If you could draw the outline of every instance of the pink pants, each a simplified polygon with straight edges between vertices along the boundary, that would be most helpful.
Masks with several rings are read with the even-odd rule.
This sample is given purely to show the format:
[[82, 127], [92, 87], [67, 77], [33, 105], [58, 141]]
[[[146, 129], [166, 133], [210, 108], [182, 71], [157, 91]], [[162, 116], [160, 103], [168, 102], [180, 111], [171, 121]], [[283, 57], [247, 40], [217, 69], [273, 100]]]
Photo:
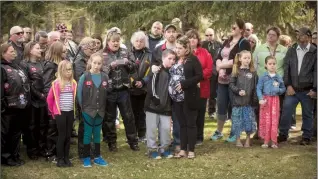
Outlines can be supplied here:
[[263, 140], [264, 138], [264, 143], [267, 144], [270, 140], [274, 143], [277, 144], [277, 138], [278, 128], [280, 113], [280, 104], [279, 97], [277, 96], [263, 96], [264, 100], [266, 100], [266, 104], [260, 105], [259, 124], [259, 135]]

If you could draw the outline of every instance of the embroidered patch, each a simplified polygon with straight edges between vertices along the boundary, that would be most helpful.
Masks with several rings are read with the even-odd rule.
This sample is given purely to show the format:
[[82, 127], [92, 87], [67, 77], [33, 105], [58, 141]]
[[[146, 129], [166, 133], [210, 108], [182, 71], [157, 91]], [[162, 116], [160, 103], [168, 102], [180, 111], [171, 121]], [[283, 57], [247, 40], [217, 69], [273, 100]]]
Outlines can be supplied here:
[[12, 70], [11, 69], [7, 69], [7, 72], [12, 72]]
[[89, 86], [93, 85], [92, 84], [92, 81], [86, 81], [86, 85]]
[[246, 76], [247, 78], [251, 79], [253, 75], [251, 73], [247, 73]]
[[274, 81], [273, 84], [275, 87], [278, 87], [279, 83], [276, 81]]
[[34, 67], [32, 67], [31, 70], [32, 72], [36, 72], [36, 68]]
[[7, 83], [5, 83], [4, 86], [5, 89], [8, 89], [9, 88], [9, 84]]
[[104, 80], [102, 84], [105, 88], [107, 86], [107, 82], [105, 81]]

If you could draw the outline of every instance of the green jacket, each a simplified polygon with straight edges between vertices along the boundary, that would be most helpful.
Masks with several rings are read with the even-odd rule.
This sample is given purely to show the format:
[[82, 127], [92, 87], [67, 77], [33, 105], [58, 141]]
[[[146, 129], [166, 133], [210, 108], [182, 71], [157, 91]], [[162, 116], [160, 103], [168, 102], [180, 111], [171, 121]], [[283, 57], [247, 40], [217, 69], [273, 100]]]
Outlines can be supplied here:
[[[265, 58], [270, 55], [269, 47], [267, 43], [264, 43], [256, 48], [253, 54], [254, 63], [258, 76], [262, 76], [266, 71], [265, 66]], [[278, 74], [282, 77], [284, 76], [284, 58], [286, 54], [288, 49], [285, 47], [281, 45], [278, 45], [275, 53], [276, 61], [276, 69]]]

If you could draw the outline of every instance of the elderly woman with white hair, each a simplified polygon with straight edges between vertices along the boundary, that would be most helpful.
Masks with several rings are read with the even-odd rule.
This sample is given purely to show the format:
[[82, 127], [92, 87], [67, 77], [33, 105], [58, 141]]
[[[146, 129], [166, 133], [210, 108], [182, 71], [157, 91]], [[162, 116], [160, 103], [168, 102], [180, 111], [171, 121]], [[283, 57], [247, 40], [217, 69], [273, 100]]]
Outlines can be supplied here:
[[256, 47], [260, 46], [259, 45], [259, 41], [258, 37], [254, 34], [251, 34], [248, 38], [248, 40], [250, 44], [251, 48], [251, 52], [253, 53], [255, 51]]
[[142, 31], [138, 31], [133, 34], [131, 38], [131, 42], [132, 46], [131, 51], [135, 57], [135, 61], [137, 68], [136, 72], [131, 75], [130, 78], [132, 84], [132, 88], [130, 90], [130, 96], [131, 100], [132, 108], [135, 118], [136, 131], [138, 135], [139, 142], [145, 141], [146, 125], [145, 120], [144, 103], [146, 95], [147, 88], [146, 87], [149, 80], [149, 75], [148, 77], [149, 72], [151, 57], [151, 53], [149, 49], [148, 38], [146, 34]]

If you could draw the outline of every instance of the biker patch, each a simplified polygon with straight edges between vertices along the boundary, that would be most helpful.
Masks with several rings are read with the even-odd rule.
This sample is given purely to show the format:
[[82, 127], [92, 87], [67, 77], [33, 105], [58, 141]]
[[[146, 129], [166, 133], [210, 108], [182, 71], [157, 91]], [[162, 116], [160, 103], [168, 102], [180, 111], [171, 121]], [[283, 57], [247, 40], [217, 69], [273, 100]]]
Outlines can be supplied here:
[[36, 68], [34, 67], [32, 67], [31, 70], [32, 72], [36, 72]]
[[5, 89], [9, 89], [10, 86], [9, 83], [5, 83], [4, 86]]
[[8, 68], [7, 71], [8, 72], [12, 72], [12, 69]]
[[102, 82], [103, 87], [106, 87], [107, 86], [107, 82], [105, 81]]
[[86, 86], [92, 86], [92, 81], [86, 81]]
[[250, 79], [254, 76], [250, 73], [247, 73], [246, 76], [249, 80]]

